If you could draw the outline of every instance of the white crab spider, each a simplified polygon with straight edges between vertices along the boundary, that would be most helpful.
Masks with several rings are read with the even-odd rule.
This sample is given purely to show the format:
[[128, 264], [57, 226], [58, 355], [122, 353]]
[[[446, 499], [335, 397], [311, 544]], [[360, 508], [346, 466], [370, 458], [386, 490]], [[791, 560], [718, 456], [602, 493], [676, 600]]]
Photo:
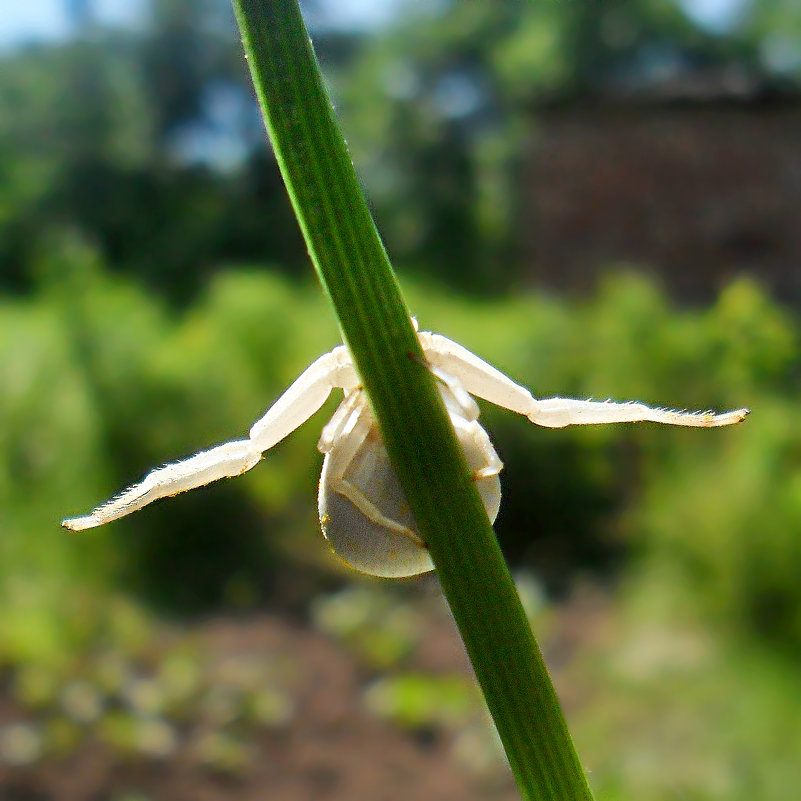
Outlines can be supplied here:
[[[248, 439], [225, 443], [176, 463], [153, 470], [144, 479], [84, 516], [64, 520], [61, 525], [75, 531], [96, 527], [138, 510], [153, 501], [248, 471], [258, 463], [262, 455], [318, 411], [334, 388], [344, 389], [344, 399], [323, 431], [317, 447], [325, 455], [319, 486], [318, 506], [321, 528], [333, 551], [352, 567], [369, 574], [388, 577], [411, 576], [434, 568], [389, 459], [346, 346], [339, 346], [315, 360], [251, 428]], [[555, 428], [573, 425], [647, 421], [679, 426], [714, 427], [739, 423], [748, 413], [747, 408], [720, 414], [709, 412], [690, 413], [654, 408], [635, 402], [620, 403], [556, 398], [537, 400], [529, 391], [457, 343], [432, 332], [418, 332], [421, 347], [439, 383], [439, 388], [490, 520], [494, 522], [500, 502], [499, 474], [503, 466], [478, 418], [479, 410], [471, 394], [523, 415], [537, 425]]]

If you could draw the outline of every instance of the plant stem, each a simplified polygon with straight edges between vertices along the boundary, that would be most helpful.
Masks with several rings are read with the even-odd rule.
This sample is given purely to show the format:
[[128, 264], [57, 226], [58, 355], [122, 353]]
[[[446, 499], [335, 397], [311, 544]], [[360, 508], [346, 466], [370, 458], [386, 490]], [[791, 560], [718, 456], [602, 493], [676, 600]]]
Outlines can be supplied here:
[[433, 562], [524, 798], [540, 801], [592, 799], [551, 682], [434, 381], [428, 370], [391, 266], [364, 199], [323, 82], [296, 0], [234, 0], [234, 6], [255, 87], [272, 145], [318, 276], [331, 302], [421, 534], [429, 546]]

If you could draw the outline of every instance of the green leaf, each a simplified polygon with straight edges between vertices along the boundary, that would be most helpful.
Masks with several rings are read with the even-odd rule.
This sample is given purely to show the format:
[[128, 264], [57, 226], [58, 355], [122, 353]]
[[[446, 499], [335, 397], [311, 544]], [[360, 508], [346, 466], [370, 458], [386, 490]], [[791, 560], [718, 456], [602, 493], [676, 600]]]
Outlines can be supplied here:
[[421, 534], [428, 544], [443, 590], [454, 615], [524, 799], [576, 801], [592, 798], [546, 669], [433, 379], [427, 368], [397, 282], [369, 212], [324, 86], [296, 0], [233, 0], [252, 76], [270, 138], [315, 268], [334, 309]]

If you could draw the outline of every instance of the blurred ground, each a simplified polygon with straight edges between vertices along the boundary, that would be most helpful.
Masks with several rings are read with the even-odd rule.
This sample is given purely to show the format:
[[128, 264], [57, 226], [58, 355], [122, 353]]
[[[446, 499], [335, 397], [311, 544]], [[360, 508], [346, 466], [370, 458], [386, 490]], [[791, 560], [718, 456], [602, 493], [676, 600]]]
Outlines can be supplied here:
[[[52, 756], [28, 766], [0, 765], [0, 797], [3, 801], [44, 800], [60, 801], [157, 799], [215, 801], [270, 798], [278, 801], [310, 799], [512, 799], [518, 797], [501, 763], [493, 763], [483, 772], [454, 753], [458, 732], [435, 725], [405, 729], [370, 712], [365, 703], [365, 690], [376, 677], [345, 646], [289, 617], [257, 613], [245, 619], [219, 617], [197, 625], [180, 637], [192, 640], [211, 674], [224, 675], [215, 700], [225, 708], [225, 688], [278, 671], [290, 704], [272, 725], [247, 725], [242, 710], [222, 709], [197, 721], [174, 720], [165, 731], [154, 730], [136, 754], [104, 741], [102, 726], [64, 757]], [[456, 632], [448, 617], [439, 613], [431, 619], [409, 666], [409, 670], [469, 676], [469, 667]], [[6, 674], [0, 701], [0, 718], [8, 734], [10, 721], [39, 725], [43, 722], [18, 702]], [[161, 635], [160, 657], [175, 646], [173, 635]], [[10, 746], [6, 735], [6, 758]]]

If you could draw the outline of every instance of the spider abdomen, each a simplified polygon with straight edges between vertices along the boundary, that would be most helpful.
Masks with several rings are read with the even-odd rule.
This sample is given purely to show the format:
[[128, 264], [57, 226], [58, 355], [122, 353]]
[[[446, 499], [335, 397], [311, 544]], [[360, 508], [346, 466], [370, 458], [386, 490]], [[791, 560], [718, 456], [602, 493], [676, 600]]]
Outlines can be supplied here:
[[[351, 457], [341, 477], [337, 478], [331, 464], [337, 463], [337, 448], [326, 454], [320, 480], [318, 502], [321, 528], [334, 553], [350, 566], [364, 573], [385, 577], [402, 577], [427, 572], [433, 569], [433, 564], [382, 440], [374, 425]], [[501, 464], [483, 428], [477, 423], [452, 414], [452, 420], [491, 522], [497, 515], [500, 503], [500, 484], [498, 476]]]

